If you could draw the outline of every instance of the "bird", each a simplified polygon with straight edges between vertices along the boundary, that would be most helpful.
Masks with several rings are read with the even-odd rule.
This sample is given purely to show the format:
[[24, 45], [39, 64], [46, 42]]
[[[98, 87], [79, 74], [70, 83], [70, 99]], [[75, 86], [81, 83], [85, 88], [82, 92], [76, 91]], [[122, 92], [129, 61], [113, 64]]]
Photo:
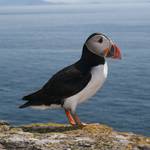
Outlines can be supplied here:
[[62, 69], [53, 75], [44, 86], [35, 92], [21, 98], [27, 102], [22, 105], [18, 108], [24, 108], [29, 107], [42, 109], [53, 108], [60, 107], [58, 108], [63, 108], [70, 124], [74, 127], [77, 126], [83, 126], [84, 124], [77, 115], [76, 110], [77, 106], [82, 103], [86, 101], [94, 95], [95, 95], [97, 91], [101, 89], [107, 77], [108, 71], [108, 67], [106, 59], [108, 58], [117, 59], [121, 59], [121, 50], [109, 37], [102, 33], [93, 33], [86, 39], [83, 45], [82, 53], [80, 59], [74, 63]]

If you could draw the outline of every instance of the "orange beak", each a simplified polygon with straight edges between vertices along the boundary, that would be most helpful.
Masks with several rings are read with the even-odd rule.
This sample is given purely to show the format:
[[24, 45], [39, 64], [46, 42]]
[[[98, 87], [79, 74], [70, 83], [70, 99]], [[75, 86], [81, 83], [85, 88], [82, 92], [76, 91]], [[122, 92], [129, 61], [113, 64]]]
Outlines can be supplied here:
[[104, 52], [104, 56], [106, 57], [110, 57], [116, 59], [121, 59], [121, 52], [120, 48], [119, 48], [114, 44], [113, 44], [110, 49], [105, 49]]
[[121, 59], [121, 52], [120, 48], [118, 48], [115, 44], [113, 45], [114, 53], [113, 58], [116, 59]]

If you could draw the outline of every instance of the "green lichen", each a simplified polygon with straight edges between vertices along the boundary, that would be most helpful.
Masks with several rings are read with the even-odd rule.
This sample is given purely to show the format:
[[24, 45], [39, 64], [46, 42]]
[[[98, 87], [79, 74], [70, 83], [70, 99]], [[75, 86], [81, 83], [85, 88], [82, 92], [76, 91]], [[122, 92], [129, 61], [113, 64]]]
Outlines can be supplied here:
[[59, 132], [63, 132], [71, 130], [72, 130], [76, 129], [72, 127], [72, 126], [64, 124], [52, 123], [35, 123], [37, 124], [33, 124], [21, 126], [22, 130], [26, 132], [30, 132], [45, 133], [50, 133], [54, 132], [58, 133]]

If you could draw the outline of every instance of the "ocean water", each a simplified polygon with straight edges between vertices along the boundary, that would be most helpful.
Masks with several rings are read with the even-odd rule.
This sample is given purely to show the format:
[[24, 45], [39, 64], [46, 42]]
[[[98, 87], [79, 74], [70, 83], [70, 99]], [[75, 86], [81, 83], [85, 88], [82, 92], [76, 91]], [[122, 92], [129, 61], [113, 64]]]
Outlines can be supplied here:
[[138, 3], [133, 2], [114, 4], [112, 3], [72, 5], [71, 4], [65, 5], [25, 6], [0, 6], [0, 120], [6, 120], [15, 125], [37, 122], [51, 122], [66, 123], [67, 121], [63, 110], [47, 110], [43, 111], [39, 110], [25, 109], [18, 109], [18, 106], [24, 103], [21, 99], [23, 96], [37, 90], [55, 73], [60, 69], [78, 60], [81, 54], [83, 43], [90, 34], [96, 32], [102, 32], [109, 36], [118, 44], [122, 51], [123, 58], [121, 61], [117, 60], [108, 60], [109, 70], [108, 78], [102, 89], [93, 97], [87, 102], [81, 105], [77, 108], [77, 112], [83, 122], [91, 123], [96, 122], [107, 124], [120, 131], [129, 131], [150, 136], [150, 3], [147, 1]]

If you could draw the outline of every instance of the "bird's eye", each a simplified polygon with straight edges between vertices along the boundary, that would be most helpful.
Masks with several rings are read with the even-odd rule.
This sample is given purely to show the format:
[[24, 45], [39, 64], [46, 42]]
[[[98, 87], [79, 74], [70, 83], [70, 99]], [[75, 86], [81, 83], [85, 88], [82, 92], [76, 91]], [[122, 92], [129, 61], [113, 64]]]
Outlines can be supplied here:
[[103, 38], [102, 37], [97, 41], [100, 43], [102, 43], [103, 42]]

